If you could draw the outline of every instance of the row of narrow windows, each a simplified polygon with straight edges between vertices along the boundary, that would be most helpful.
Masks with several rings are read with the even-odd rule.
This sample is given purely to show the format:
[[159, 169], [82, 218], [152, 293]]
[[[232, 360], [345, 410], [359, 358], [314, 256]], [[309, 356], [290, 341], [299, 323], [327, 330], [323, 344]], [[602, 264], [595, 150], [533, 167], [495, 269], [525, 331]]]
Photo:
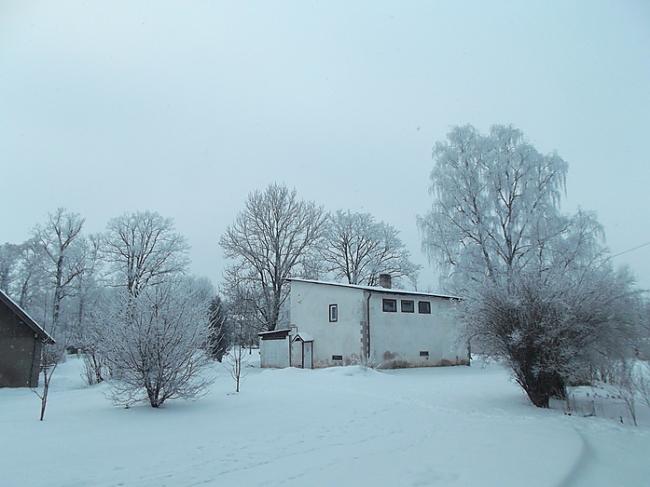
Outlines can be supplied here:
[[[382, 304], [382, 312], [397, 312], [397, 299], [383, 299]], [[401, 312], [406, 313], [415, 313], [415, 300], [400, 300], [400, 306]], [[418, 313], [423, 314], [431, 314], [431, 303], [428, 301], [418, 301]]]
[[[397, 299], [382, 299], [382, 312], [397, 312], [398, 308]], [[400, 300], [400, 308], [402, 313], [415, 313], [415, 300]], [[417, 301], [418, 309], [418, 313], [423, 314], [431, 314], [431, 303], [428, 301]], [[329, 322], [338, 322], [338, 304], [329, 304]]]

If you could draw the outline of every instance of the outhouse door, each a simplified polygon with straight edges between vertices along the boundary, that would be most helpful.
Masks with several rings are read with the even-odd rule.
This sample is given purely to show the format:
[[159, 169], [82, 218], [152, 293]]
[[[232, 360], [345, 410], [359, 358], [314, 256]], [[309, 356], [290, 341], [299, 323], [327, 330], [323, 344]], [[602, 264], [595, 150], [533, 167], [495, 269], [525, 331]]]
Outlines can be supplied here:
[[311, 341], [309, 342], [303, 342], [303, 368], [313, 368], [313, 342]]
[[296, 367], [303, 368], [303, 342], [299, 339], [294, 339], [291, 344], [291, 366]]

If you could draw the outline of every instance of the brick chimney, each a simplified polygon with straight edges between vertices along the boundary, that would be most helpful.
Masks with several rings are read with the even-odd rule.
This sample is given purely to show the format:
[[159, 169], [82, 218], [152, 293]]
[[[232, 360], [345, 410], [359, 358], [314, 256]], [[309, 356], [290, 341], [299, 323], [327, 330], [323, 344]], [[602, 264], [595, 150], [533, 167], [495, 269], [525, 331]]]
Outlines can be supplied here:
[[379, 277], [379, 286], [385, 288], [390, 289], [392, 286], [392, 282], [391, 275], [389, 274], [380, 274]]

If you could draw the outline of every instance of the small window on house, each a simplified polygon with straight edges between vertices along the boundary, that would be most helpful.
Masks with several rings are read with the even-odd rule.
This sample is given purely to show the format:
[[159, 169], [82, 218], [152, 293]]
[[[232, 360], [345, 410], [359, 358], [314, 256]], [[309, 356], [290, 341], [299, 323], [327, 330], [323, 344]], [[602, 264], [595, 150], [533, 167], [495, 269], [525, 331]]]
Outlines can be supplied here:
[[338, 305], [336, 304], [330, 304], [329, 307], [329, 322], [337, 322], [338, 320]]
[[418, 304], [418, 312], [421, 314], [430, 314], [431, 312], [431, 303], [427, 301], [419, 301]]
[[424, 357], [428, 358], [429, 356], [429, 352], [427, 351], [420, 351], [419, 353], [420, 357]]
[[406, 313], [414, 313], [414, 301], [412, 300], [401, 300], [401, 312]]
[[332, 355], [332, 360], [337, 361], [342, 361], [343, 358], [342, 355]]
[[383, 299], [383, 304], [382, 308], [383, 312], [397, 312], [397, 301], [394, 299]]

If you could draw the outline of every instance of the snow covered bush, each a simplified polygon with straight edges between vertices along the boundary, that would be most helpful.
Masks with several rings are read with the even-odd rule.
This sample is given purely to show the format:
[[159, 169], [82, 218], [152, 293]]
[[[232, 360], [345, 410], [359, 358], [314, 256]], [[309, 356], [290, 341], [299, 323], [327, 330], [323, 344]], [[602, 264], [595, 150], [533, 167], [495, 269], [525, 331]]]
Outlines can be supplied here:
[[629, 348], [626, 341], [632, 337], [633, 321], [629, 311], [631, 293], [625, 278], [601, 269], [596, 275], [577, 283], [570, 275], [526, 275], [511, 279], [507, 283], [485, 286], [464, 303], [464, 311], [469, 333], [479, 341], [487, 354], [505, 359], [511, 368], [517, 382], [524, 390], [533, 404], [539, 407], [548, 407], [550, 397], [565, 398], [567, 385], [592, 381], [592, 370], [602, 364], [610, 364], [613, 370]]
[[193, 398], [199, 396], [211, 381], [203, 369], [211, 363], [204, 351], [207, 337], [207, 310], [209, 303], [205, 289], [193, 279], [184, 278], [142, 289], [136, 297], [124, 292], [120, 310], [114, 317], [112, 325], [106, 332], [102, 347], [102, 352], [114, 378], [111, 382], [113, 400], [117, 403], [126, 405], [145, 400], [154, 408], [162, 406], [165, 401], [172, 398]]

